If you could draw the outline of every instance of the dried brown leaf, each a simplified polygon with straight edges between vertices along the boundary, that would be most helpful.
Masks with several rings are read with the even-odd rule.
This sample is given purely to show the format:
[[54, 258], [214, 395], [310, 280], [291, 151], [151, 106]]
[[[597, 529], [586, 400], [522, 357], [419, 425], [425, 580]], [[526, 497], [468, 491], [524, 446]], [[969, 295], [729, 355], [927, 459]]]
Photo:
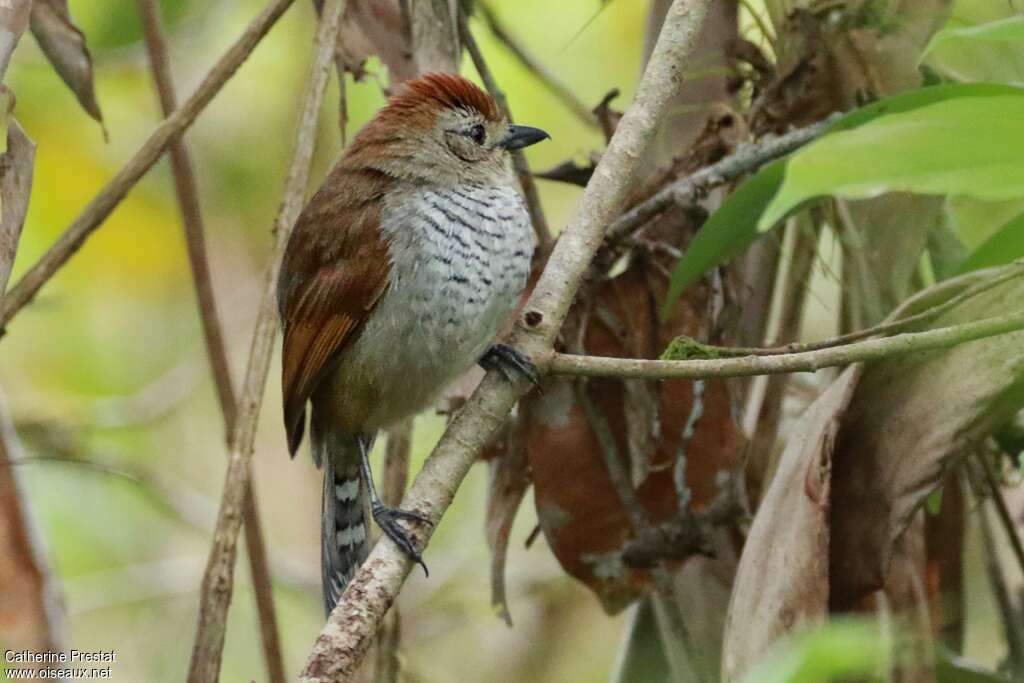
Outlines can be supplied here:
[[7, 149], [0, 157], [0, 221], [0, 299], [6, 289], [28, 207], [31, 192], [35, 153], [35, 145], [27, 136], [16, 120], [12, 116], [7, 122]]
[[519, 418], [510, 422], [501, 450], [488, 460], [489, 478], [486, 517], [486, 533], [491, 555], [491, 578], [492, 604], [499, 616], [511, 627], [512, 621], [507, 599], [505, 570], [511, 530], [519, 507], [531, 483], [523, 432], [523, 420]]
[[[1007, 421], [1024, 405], [1024, 331], [967, 343], [949, 350], [914, 354], [872, 364], [864, 376], [845, 419], [834, 457], [834, 473], [831, 563], [832, 603], [836, 608], [848, 607], [884, 584], [890, 568], [895, 543], [925, 499], [964, 453]], [[935, 320], [931, 327], [942, 327], [1018, 310], [1024, 305], [1024, 275], [979, 294]], [[1006, 271], [1001, 269], [984, 274], [987, 278]]]
[[[577, 400], [572, 381], [558, 378], [545, 381], [543, 394], [532, 402], [526, 439], [540, 525], [553, 552], [567, 572], [593, 589], [609, 612], [615, 612], [649, 589], [648, 571], [623, 565], [622, 549], [634, 536], [632, 523], [610, 479], [595, 434]], [[694, 384], [683, 380], [648, 384], [644, 391], [650, 396], [631, 398], [622, 380], [589, 380], [587, 394], [608, 423], [625, 470], [646, 474], [635, 493], [653, 524], [675, 519], [679, 505], [671, 470], [694, 406]], [[693, 287], [664, 325], [658, 321], [658, 307], [665, 280], [660, 270], [670, 258], [650, 255], [634, 258], [626, 271], [593, 287], [591, 305], [577, 305], [566, 330], [582, 330], [582, 346], [591, 354], [655, 358], [675, 334], [702, 336], [708, 328], [709, 287]], [[732, 419], [731, 396], [725, 382], [708, 382], [702, 400], [703, 414], [687, 447], [686, 478], [697, 510], [707, 506], [718, 494], [718, 474], [737, 467], [743, 439]], [[687, 230], [685, 213], [672, 212], [649, 231], [651, 239], [681, 242]], [[641, 457], [650, 451], [648, 464], [631, 464], [631, 452]], [[638, 435], [645, 425], [650, 437]], [[567, 340], [578, 333], [566, 331]]]
[[85, 111], [102, 125], [103, 119], [95, 91], [92, 59], [83, 34], [72, 21], [68, 8], [67, 0], [35, 0], [32, 7], [30, 27], [40, 47], [62, 79], [72, 91]]
[[860, 366], [849, 367], [817, 400], [812, 403], [793, 427], [776, 472], [756, 514], [741, 556], [726, 620], [723, 650], [723, 676], [726, 681], [739, 680], [775, 641], [802, 625], [824, 619], [828, 609], [828, 559], [832, 456], [840, 422], [859, 380]]
[[5, 407], [0, 402], [0, 546], [4, 549], [0, 556], [0, 640], [13, 649], [29, 649], [40, 653], [60, 649], [60, 632], [63, 615], [55, 585], [48, 573], [38, 528], [34, 524], [25, 496], [24, 488], [19, 479], [18, 468], [11, 464], [22, 459], [21, 447]]

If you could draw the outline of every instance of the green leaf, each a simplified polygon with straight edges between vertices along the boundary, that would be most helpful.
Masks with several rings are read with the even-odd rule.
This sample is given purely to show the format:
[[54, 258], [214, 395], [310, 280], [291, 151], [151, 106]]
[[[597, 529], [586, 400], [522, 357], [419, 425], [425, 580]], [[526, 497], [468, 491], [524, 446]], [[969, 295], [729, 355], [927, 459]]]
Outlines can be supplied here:
[[1024, 16], [1013, 16], [980, 25], [946, 29], [933, 36], [922, 57], [928, 65], [946, 77], [961, 81], [986, 81], [1024, 85]]
[[855, 129], [828, 135], [804, 149], [790, 161], [782, 187], [758, 222], [759, 230], [767, 230], [801, 204], [816, 197], [831, 195], [847, 198], [870, 198], [887, 192], [902, 191], [929, 194], [959, 193], [990, 201], [1008, 200], [1024, 196], [1024, 166], [1019, 162], [1024, 156], [1024, 89], [1011, 93], [987, 97], [966, 97], [941, 101], [910, 111], [887, 114]]
[[797, 635], [792, 640], [768, 653], [764, 660], [744, 677], [744, 683], [818, 683], [825, 681], [854, 679], [876, 681], [883, 680], [883, 673], [888, 669], [890, 658], [889, 647], [878, 626], [866, 621], [835, 621], [816, 630]]
[[1020, 214], [1001, 227], [997, 232], [974, 251], [959, 268], [959, 272], [967, 272], [987, 267], [1006, 264], [1024, 256], [1024, 214]]
[[[667, 313], [684, 290], [709, 270], [744, 250], [758, 235], [758, 221], [782, 185], [786, 172], [786, 160], [779, 160], [764, 167], [737, 188], [703, 226], [678, 264], [673, 274], [663, 313]], [[829, 133], [850, 131], [882, 117], [912, 111], [940, 102], [964, 98], [984, 98], [1020, 94], [1020, 89], [994, 84], [947, 84], [912, 91], [875, 102], [845, 115], [830, 126]]]

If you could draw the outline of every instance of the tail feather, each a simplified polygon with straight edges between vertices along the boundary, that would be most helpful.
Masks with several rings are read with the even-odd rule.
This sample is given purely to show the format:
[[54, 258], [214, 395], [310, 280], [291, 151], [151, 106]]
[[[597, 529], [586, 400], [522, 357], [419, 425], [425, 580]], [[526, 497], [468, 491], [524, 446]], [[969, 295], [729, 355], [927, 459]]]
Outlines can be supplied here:
[[363, 491], [360, 474], [359, 444], [355, 438], [340, 440], [317, 434], [313, 429], [314, 449], [320, 456], [324, 466], [324, 478], [322, 520], [322, 574], [324, 605], [328, 616], [337, 603], [346, 586], [368, 554], [368, 535], [364, 512]]

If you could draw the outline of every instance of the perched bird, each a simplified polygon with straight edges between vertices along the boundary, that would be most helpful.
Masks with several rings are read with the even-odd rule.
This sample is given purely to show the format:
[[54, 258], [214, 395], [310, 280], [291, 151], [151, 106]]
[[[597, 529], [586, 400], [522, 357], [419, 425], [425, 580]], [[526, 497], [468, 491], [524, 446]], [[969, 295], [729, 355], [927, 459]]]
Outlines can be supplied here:
[[434, 73], [406, 83], [358, 134], [301, 213], [287, 246], [278, 284], [278, 304], [284, 331], [282, 370], [284, 414], [289, 449], [293, 457], [303, 438], [307, 402], [311, 404], [310, 433], [313, 459], [324, 471], [322, 522], [322, 573], [325, 608], [329, 614], [368, 550], [363, 501], [364, 490], [375, 522], [404, 552], [422, 565], [420, 554], [398, 520], [427, 521], [420, 513], [384, 507], [375, 491], [368, 456], [376, 432], [427, 407], [451, 381], [475, 364], [536, 377], [532, 364], [509, 346], [491, 343], [525, 287], [535, 241], [527, 209], [510, 170], [509, 152], [549, 137], [542, 129], [510, 124], [490, 95], [457, 74]]

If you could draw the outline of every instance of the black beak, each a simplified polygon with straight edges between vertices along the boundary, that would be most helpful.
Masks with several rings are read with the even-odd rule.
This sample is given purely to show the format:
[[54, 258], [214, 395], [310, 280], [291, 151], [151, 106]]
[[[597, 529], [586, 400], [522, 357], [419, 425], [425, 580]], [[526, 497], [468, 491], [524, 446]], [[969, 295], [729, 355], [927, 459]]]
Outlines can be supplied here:
[[516, 125], [510, 125], [508, 134], [497, 144], [507, 150], [515, 150], [524, 148], [551, 137], [548, 133], [538, 128], [528, 126]]

